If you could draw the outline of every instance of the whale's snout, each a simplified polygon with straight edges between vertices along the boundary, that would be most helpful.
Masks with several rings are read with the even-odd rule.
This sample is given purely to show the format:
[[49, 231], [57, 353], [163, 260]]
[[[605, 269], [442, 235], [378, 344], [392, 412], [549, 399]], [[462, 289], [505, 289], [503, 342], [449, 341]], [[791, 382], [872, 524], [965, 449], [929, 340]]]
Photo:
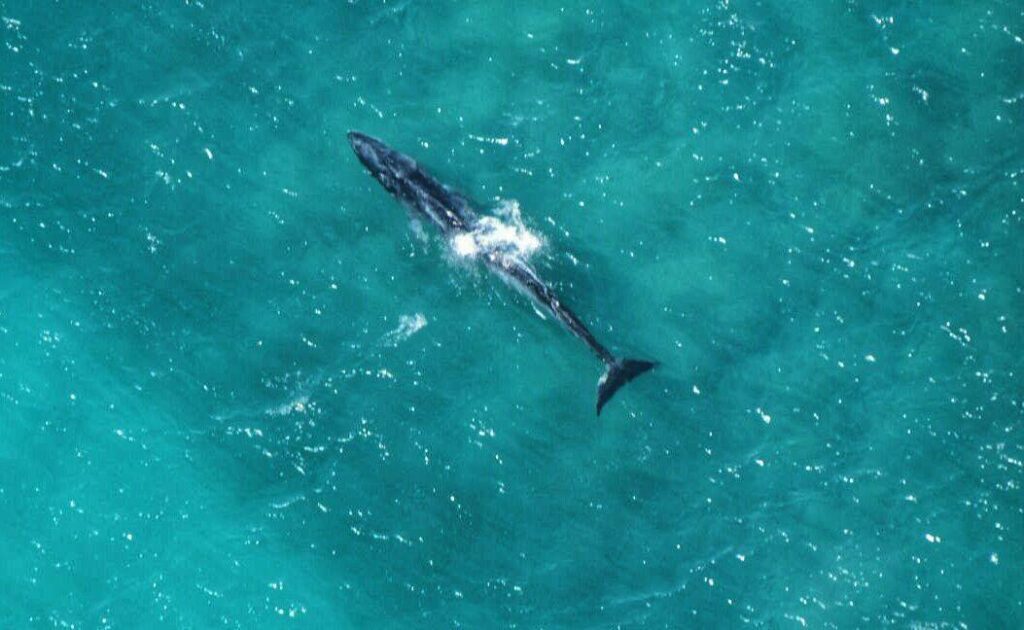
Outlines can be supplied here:
[[376, 139], [358, 131], [350, 130], [347, 134], [347, 138], [354, 148], [371, 143]]
[[367, 135], [357, 131], [349, 131], [347, 135], [349, 141], [354, 151], [360, 160], [372, 173], [376, 173], [384, 168], [385, 158], [388, 151], [387, 147], [380, 141]]
[[395, 151], [381, 141], [363, 133], [354, 130], [348, 132], [347, 137], [356, 155], [369, 172], [375, 178], [390, 192], [394, 194], [399, 194], [401, 190], [401, 181], [411, 172], [415, 170], [416, 165], [411, 159]]

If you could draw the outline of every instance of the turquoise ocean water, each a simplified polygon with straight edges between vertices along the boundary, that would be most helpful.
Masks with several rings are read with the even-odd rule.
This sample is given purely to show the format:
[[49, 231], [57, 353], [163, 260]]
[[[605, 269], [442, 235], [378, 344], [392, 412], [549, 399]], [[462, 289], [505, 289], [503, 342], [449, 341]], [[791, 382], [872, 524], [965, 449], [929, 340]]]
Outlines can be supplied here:
[[[1024, 294], [1024, 10], [1018, 2], [890, 2], [855, 0], [620, 2], [142, 2], [117, 4], [0, 0], [0, 627], [471, 628], [901, 627], [1016, 628], [1024, 626]], [[501, 283], [415, 235], [404, 212], [360, 167], [344, 138], [350, 128], [380, 136], [489, 209], [517, 202], [527, 227], [546, 242], [534, 263], [595, 332], [618, 353], [658, 359], [662, 367], [625, 388], [597, 419], [592, 412], [600, 364], [575, 340]]]

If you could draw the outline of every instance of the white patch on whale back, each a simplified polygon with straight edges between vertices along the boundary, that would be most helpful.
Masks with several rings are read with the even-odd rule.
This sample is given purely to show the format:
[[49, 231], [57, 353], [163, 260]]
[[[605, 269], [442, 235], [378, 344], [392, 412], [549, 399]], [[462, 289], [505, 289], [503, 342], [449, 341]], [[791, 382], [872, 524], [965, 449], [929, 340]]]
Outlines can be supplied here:
[[458, 256], [465, 258], [473, 258], [479, 253], [480, 247], [477, 242], [473, 232], [456, 234], [451, 243], [454, 251]]
[[499, 253], [517, 256], [525, 260], [543, 248], [544, 243], [541, 237], [529, 230], [523, 222], [518, 202], [514, 200], [503, 200], [495, 210], [495, 216], [481, 216], [471, 231], [455, 235], [451, 241], [452, 250], [461, 258], [474, 258], [481, 253]]

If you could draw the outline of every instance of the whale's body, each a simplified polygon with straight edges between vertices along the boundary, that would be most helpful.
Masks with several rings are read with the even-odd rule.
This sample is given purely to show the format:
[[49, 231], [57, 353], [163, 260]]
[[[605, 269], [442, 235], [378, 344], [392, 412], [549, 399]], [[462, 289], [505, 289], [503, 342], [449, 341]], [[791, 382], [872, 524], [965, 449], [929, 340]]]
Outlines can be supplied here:
[[[471, 234], [480, 222], [470, 203], [461, 195], [444, 186], [418, 165], [412, 158], [389, 147], [381, 141], [353, 130], [348, 137], [357, 156], [374, 178], [414, 213], [437, 227], [447, 239], [455, 239], [464, 234]], [[574, 335], [583, 341], [608, 368], [598, 383], [597, 414], [620, 387], [655, 366], [654, 362], [631, 359], [618, 359], [603, 345], [593, 335], [572, 311], [563, 304], [548, 285], [542, 281], [529, 263], [519, 253], [505, 248], [495, 248], [478, 253], [487, 267], [533, 299], [538, 304], [546, 309]]]

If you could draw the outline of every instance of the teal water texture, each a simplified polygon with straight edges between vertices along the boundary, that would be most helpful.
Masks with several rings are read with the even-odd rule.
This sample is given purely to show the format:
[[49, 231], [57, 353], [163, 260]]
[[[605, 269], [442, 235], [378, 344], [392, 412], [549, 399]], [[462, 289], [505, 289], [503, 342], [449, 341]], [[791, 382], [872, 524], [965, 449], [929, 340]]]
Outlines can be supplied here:
[[[1024, 625], [1022, 417], [1024, 17], [1019, 3], [835, 1], [607, 2], [142, 2], [110, 7], [88, 3], [0, 0], [0, 624], [4, 627], [588, 628], [1017, 627]], [[386, 139], [489, 210], [515, 199], [526, 222], [547, 244], [534, 263], [615, 353], [658, 359], [661, 367], [627, 386], [596, 419], [592, 410], [600, 365], [583, 346], [499, 281], [451, 259], [440, 242], [417, 237], [404, 211], [362, 170], [343, 136], [352, 127]]]

